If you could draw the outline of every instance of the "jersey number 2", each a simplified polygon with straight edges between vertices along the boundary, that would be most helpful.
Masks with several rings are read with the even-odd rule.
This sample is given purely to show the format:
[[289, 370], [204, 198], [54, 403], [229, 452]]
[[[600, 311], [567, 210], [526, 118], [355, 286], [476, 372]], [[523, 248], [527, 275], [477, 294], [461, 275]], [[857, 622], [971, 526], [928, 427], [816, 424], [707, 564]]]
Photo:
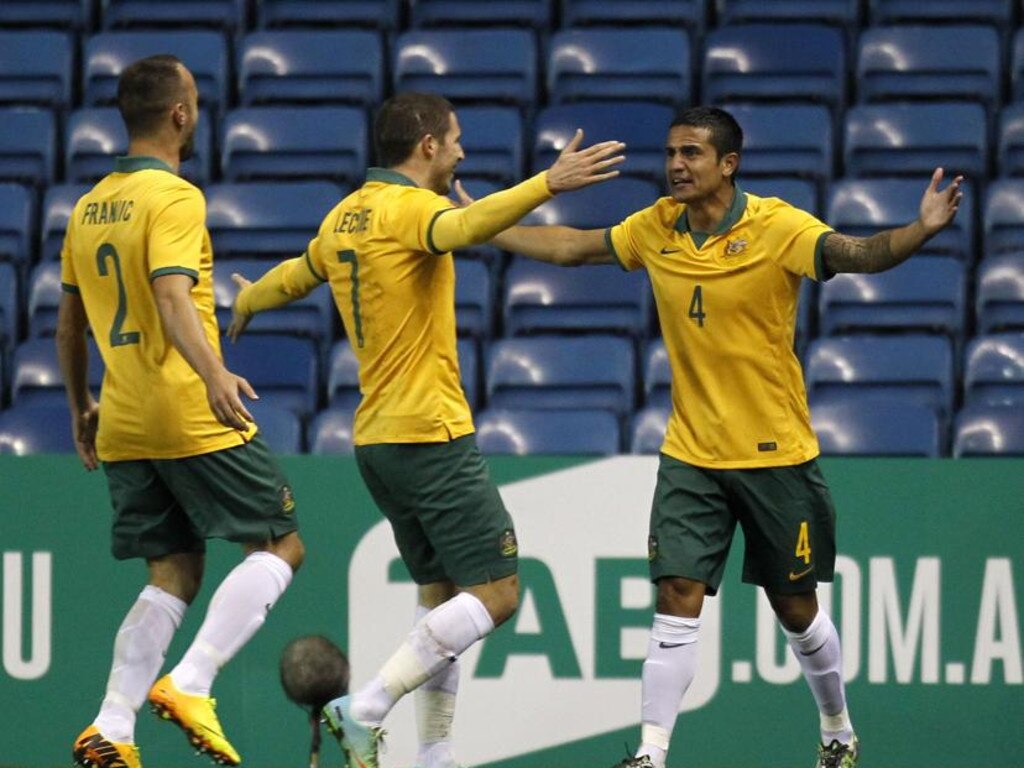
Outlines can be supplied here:
[[364, 342], [361, 313], [359, 290], [359, 264], [354, 250], [344, 250], [337, 253], [339, 262], [351, 264], [351, 299], [354, 321], [354, 329], [357, 343], [360, 348], [364, 348]]
[[702, 286], [697, 284], [694, 288], [689, 307], [688, 315], [691, 319], [695, 320], [699, 327], [703, 327], [704, 323], [705, 313], [703, 309]]
[[106, 277], [110, 274], [107, 267], [108, 258], [113, 264], [118, 293], [118, 302], [114, 318], [109, 335], [110, 344], [114, 347], [139, 343], [140, 335], [138, 331], [124, 331], [123, 328], [127, 313], [127, 298], [121, 268], [119, 256], [114, 246], [108, 243], [103, 243], [97, 251], [97, 268], [100, 276]]

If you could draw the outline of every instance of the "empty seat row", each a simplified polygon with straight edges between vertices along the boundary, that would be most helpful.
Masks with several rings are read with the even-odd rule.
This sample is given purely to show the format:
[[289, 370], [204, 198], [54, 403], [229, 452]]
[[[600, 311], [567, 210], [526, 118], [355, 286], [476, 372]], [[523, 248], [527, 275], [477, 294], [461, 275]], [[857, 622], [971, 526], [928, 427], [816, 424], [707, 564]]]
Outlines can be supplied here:
[[[398, 35], [389, 56], [382, 36], [366, 30], [260, 31], [242, 36], [233, 62], [226, 37], [214, 31], [177, 31], [103, 32], [84, 39], [80, 83], [76, 82], [75, 38], [60, 31], [0, 31], [0, 102], [68, 107], [78, 103], [74, 90], [80, 85], [82, 106], [101, 106], [114, 102], [118, 75], [133, 61], [159, 52], [177, 55], [195, 75], [201, 103], [218, 113], [234, 102], [235, 71], [240, 104], [249, 105], [273, 101], [374, 104], [383, 98], [385, 89], [440, 91], [456, 102], [508, 103], [531, 108], [541, 99], [553, 104], [589, 99], [650, 100], [678, 106], [694, 102], [802, 100], [840, 107], [848, 103], [847, 80], [856, 81], [855, 101], [870, 102], [927, 98], [978, 102], [990, 109], [1002, 103], [1008, 87], [1013, 102], [1024, 95], [1024, 30], [1014, 38], [1011, 68], [1004, 74], [1001, 39], [995, 27], [979, 25], [870, 27], [857, 39], [852, 69], [847, 67], [846, 39], [838, 28], [812, 24], [748, 25], [719, 27], [707, 33], [697, 54], [686, 29], [658, 26], [633, 29], [573, 29], [557, 31], [543, 47], [528, 29], [504, 28], [411, 30]], [[970, 57], [949, 56], [956, 49], [971, 50]]]

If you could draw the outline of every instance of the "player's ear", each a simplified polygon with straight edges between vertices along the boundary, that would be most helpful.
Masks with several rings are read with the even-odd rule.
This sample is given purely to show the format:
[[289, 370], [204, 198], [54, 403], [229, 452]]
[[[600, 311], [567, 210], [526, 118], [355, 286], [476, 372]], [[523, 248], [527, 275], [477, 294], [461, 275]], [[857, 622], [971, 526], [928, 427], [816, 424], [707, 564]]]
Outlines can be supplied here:
[[721, 160], [723, 176], [730, 178], [738, 172], [740, 158], [738, 153], [733, 152], [731, 153], [727, 153]]
[[420, 147], [424, 157], [431, 161], [438, 151], [438, 143], [435, 137], [431, 134], [425, 134], [420, 142]]

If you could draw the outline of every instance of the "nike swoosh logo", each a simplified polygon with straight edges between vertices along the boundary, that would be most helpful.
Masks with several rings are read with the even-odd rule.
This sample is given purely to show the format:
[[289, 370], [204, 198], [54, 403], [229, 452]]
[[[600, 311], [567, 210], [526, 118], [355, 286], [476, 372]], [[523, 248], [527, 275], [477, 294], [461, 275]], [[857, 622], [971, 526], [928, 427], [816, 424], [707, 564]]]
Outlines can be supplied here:
[[685, 644], [681, 643], [673, 643], [659, 642], [659, 647], [667, 649], [673, 648], [680, 647]]
[[796, 581], [805, 576], [814, 570], [814, 566], [813, 565], [801, 572], [795, 574], [791, 571], [788, 575], [789, 581]]
[[677, 252], [681, 250], [682, 249], [675, 249], [665, 248], [663, 247], [660, 251], [661, 254], [668, 254]]

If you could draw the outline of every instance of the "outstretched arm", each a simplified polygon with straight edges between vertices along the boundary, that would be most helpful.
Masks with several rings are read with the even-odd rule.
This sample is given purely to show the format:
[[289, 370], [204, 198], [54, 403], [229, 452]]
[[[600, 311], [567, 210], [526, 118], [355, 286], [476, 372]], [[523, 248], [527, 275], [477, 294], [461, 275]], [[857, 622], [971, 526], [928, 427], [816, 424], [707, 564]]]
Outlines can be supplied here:
[[253, 316], [259, 312], [280, 307], [305, 296], [324, 281], [313, 270], [306, 254], [283, 262], [268, 271], [254, 283], [238, 273], [232, 273], [231, 277], [239, 290], [232, 308], [232, 318], [226, 333], [233, 343], [243, 332]]
[[925, 242], [950, 223], [955, 215], [963, 193], [961, 189], [963, 177], [958, 175], [944, 190], [938, 190], [943, 177], [943, 168], [936, 168], [921, 201], [918, 219], [903, 227], [883, 231], [869, 237], [854, 237], [835, 232], [826, 236], [822, 251], [823, 263], [828, 276], [840, 273], [873, 273], [887, 270], [900, 264], [919, 249]]

